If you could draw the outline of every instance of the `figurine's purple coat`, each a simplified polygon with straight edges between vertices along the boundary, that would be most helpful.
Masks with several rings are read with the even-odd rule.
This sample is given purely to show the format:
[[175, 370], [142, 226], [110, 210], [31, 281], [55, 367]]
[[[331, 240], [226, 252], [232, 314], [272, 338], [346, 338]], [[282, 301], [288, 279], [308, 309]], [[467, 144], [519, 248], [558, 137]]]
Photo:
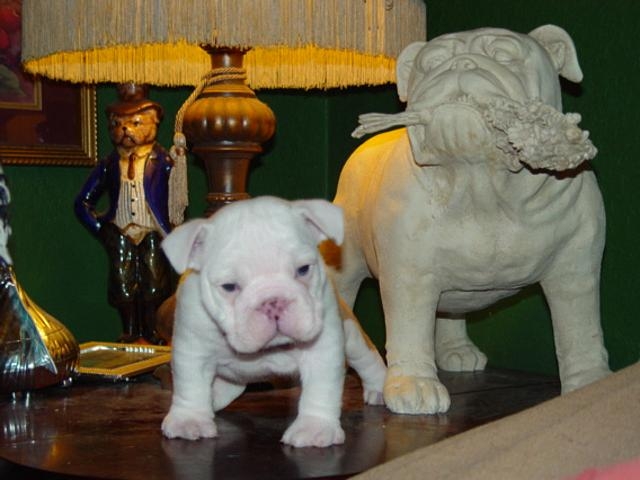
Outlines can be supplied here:
[[[114, 150], [109, 156], [99, 162], [96, 168], [92, 171], [75, 201], [75, 212], [81, 223], [89, 229], [92, 233], [97, 234], [103, 225], [113, 220], [115, 216], [120, 190], [120, 178], [121, 174], [118, 152]], [[168, 212], [168, 181], [172, 166], [172, 161], [167, 153], [159, 144], [155, 144], [150, 157], [145, 166], [144, 175], [144, 191], [147, 205], [161, 228], [165, 236], [171, 229]], [[97, 202], [106, 190], [109, 198], [109, 205], [107, 211], [101, 214], [96, 213]]]

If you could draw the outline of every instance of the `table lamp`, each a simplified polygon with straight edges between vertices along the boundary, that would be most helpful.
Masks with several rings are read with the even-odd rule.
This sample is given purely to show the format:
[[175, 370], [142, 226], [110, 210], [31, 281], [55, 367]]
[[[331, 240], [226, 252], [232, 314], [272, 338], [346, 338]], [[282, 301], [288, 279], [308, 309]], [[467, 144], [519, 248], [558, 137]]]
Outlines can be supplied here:
[[86, 83], [111, 82], [120, 83], [131, 82], [163, 86], [198, 85], [176, 117], [176, 145], [184, 146], [183, 130], [192, 152], [203, 160], [208, 179], [207, 214], [224, 204], [247, 197], [246, 178], [251, 158], [262, 150], [261, 144], [271, 137], [275, 129], [275, 118], [268, 106], [258, 100], [251, 89], [277, 88], [325, 89], [361, 85], [377, 85], [395, 82], [395, 58], [407, 44], [426, 39], [426, 8], [424, 0], [81, 0], [23, 0], [23, 63], [26, 71], [55, 79]]

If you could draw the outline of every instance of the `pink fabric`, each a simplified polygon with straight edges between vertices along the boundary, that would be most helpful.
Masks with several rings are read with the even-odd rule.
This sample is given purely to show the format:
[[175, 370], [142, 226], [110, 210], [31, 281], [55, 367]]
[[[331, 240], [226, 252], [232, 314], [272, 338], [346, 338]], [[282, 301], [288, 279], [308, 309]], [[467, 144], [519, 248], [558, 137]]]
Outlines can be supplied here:
[[640, 479], [640, 458], [631, 461], [614, 465], [609, 467], [599, 468], [591, 468], [574, 477], [570, 477], [568, 480], [633, 480]]

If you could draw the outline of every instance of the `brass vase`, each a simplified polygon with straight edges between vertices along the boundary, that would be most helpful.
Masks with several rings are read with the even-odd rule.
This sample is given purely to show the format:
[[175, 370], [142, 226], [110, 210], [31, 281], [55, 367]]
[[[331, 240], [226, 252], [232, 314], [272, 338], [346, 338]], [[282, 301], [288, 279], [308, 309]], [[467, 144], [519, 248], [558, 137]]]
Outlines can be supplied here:
[[33, 302], [17, 282], [12, 266], [0, 257], [0, 393], [13, 393], [38, 389], [70, 381], [78, 363], [79, 347], [71, 332], [63, 325]]

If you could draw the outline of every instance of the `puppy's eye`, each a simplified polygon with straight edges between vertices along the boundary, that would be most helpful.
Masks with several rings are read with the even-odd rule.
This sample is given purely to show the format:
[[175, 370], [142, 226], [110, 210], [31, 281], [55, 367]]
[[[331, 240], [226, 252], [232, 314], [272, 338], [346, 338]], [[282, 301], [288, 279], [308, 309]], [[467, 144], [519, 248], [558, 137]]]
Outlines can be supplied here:
[[308, 264], [300, 267], [296, 270], [296, 276], [299, 277], [303, 277], [307, 276], [310, 271], [311, 267], [312, 266]]
[[226, 283], [221, 285], [221, 288], [225, 291], [229, 293], [232, 293], [240, 290], [238, 284], [234, 283]]

